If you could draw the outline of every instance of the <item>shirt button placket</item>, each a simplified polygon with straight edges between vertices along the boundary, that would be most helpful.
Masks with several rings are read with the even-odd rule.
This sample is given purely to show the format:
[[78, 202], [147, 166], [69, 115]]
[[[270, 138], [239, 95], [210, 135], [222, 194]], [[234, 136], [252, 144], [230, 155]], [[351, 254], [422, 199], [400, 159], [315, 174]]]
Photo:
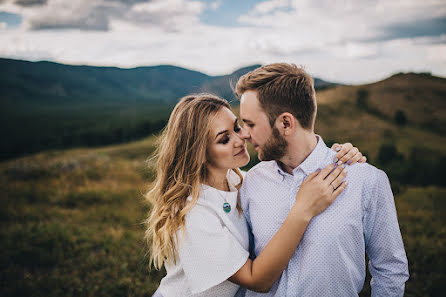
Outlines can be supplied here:
[[289, 209], [291, 210], [295, 202], [296, 195], [298, 191], [300, 188], [301, 182], [303, 181], [303, 177], [299, 175], [300, 176], [294, 176], [291, 178], [290, 179], [290, 188], [291, 186], [290, 192], [294, 194], [294, 195], [290, 196], [295, 199], [290, 199]]

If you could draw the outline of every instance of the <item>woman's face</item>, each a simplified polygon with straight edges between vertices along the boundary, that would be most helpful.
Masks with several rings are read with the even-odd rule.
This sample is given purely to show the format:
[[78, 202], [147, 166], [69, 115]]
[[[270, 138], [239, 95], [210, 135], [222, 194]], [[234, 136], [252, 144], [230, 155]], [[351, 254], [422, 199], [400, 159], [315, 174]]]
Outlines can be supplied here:
[[225, 107], [218, 111], [210, 125], [210, 140], [208, 148], [208, 155], [210, 159], [208, 161], [210, 169], [214, 168], [226, 170], [245, 166], [249, 162], [250, 158], [246, 148], [246, 144], [244, 139], [242, 139], [240, 134], [241, 130], [237, 117], [227, 108]]

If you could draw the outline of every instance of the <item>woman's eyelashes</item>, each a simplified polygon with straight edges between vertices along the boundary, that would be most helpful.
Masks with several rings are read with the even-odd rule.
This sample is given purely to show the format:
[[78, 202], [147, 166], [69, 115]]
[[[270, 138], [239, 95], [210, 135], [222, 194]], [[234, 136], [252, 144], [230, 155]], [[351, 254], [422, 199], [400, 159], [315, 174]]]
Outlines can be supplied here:
[[[224, 135], [220, 140], [219, 143], [223, 144], [227, 144], [228, 143], [230, 139], [230, 135], [228, 134]], [[240, 125], [236, 124], [238, 125], [234, 126], [234, 131], [235, 133], [239, 133], [241, 130], [241, 129]]]
[[227, 144], [229, 141], [229, 137], [230, 136], [226, 135], [220, 140], [220, 143], [225, 144]]

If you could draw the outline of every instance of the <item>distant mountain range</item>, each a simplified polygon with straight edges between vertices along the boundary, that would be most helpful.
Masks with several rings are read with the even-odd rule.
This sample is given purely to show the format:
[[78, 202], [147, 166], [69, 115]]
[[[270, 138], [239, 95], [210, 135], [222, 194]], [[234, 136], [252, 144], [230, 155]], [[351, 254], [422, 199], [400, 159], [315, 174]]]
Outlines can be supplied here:
[[[231, 83], [235, 84], [240, 76], [260, 66], [254, 65], [240, 69], [230, 74], [221, 76], [211, 76], [198, 72], [175, 66], [165, 65], [125, 69], [113, 67], [74, 66], [48, 62], [30, 62], [0, 58], [0, 99], [3, 105], [15, 104], [22, 102], [57, 105], [61, 104], [66, 106], [72, 103], [78, 104], [124, 102], [140, 102], [160, 104], [166, 103], [170, 104], [175, 103], [178, 99], [187, 94], [197, 92], [211, 92], [230, 100], [234, 99]], [[335, 85], [335, 84], [315, 78], [315, 85], [317, 89]]]
[[[179, 98], [189, 93], [212, 92], [236, 104], [232, 88], [240, 76], [260, 66], [253, 65], [222, 76], [211, 76], [195, 71], [169, 65], [123, 69], [112, 67], [73, 66], [47, 62], [30, 62], [6, 59], [0, 59], [0, 131], [2, 138], [0, 145], [0, 161], [44, 150], [103, 145], [126, 142], [158, 132], [165, 124], [173, 107]], [[394, 145], [407, 156], [414, 144], [438, 153], [444, 150], [446, 128], [446, 79], [427, 74], [399, 73], [377, 83], [353, 86], [338, 85], [315, 78], [315, 84], [317, 89], [318, 113], [315, 131], [324, 137], [328, 143], [335, 141], [350, 141], [364, 149], [375, 159], [383, 142]]]

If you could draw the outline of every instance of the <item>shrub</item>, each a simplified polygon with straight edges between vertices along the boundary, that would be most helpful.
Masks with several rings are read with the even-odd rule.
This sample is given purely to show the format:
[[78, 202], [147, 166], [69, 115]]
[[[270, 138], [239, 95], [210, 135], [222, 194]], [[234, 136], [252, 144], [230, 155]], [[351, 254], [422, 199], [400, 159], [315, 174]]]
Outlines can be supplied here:
[[368, 101], [369, 93], [367, 90], [363, 89], [359, 89], [357, 92], [357, 96], [356, 101], [357, 106], [362, 109], [368, 109]]
[[406, 116], [404, 112], [400, 110], [397, 110], [394, 117], [395, 123], [400, 126], [402, 126], [406, 125], [408, 121]]

